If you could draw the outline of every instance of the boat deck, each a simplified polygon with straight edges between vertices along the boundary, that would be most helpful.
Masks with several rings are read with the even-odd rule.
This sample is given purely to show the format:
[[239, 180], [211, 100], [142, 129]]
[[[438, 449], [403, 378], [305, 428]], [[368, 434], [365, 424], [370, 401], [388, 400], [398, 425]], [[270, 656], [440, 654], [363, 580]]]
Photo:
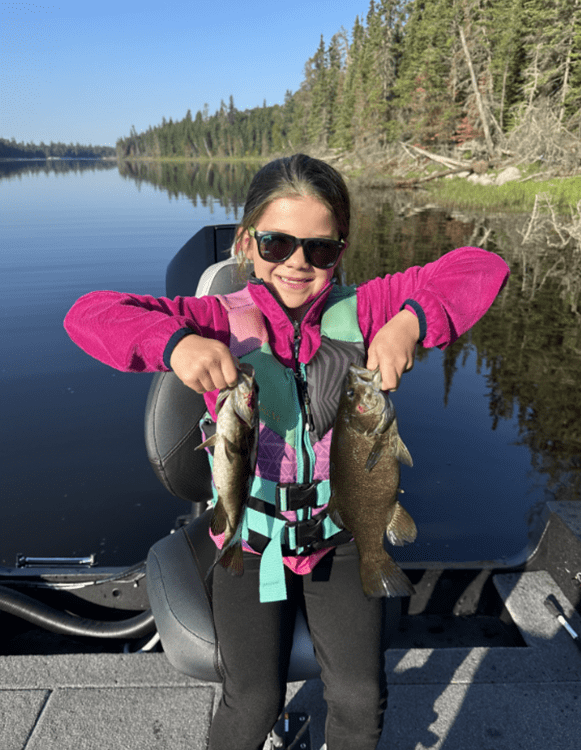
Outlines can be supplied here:
[[[511, 750], [578, 749], [581, 720], [581, 651], [542, 603], [548, 594], [554, 593], [576, 631], [581, 632], [581, 619], [547, 571], [495, 575], [494, 582], [525, 645], [413, 648], [414, 632], [397, 636], [387, 654], [387, 671], [390, 693], [385, 727], [378, 749], [383, 750]], [[102, 653], [0, 656], [0, 750], [202, 750], [206, 745], [212, 713], [220, 697], [220, 685], [191, 679], [177, 672], [161, 653], [121, 654]], [[318, 750], [323, 745], [325, 709], [320, 680], [289, 684], [287, 696], [287, 709], [310, 715], [311, 749]]]

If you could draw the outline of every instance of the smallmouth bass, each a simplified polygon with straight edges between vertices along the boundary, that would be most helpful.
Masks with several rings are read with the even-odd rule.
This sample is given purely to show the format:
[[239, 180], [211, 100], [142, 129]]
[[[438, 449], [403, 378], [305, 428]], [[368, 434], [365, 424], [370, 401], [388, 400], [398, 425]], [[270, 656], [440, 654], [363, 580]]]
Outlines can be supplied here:
[[258, 396], [258, 386], [255, 380], [254, 369], [250, 364], [240, 363], [238, 381], [234, 387], [221, 389], [216, 406], [216, 433], [196, 448], [201, 449], [213, 446], [213, 480], [218, 496], [211, 523], [212, 534], [225, 534], [223, 546], [217, 561], [233, 575], [243, 575], [243, 559], [241, 534], [241, 521], [248, 498], [255, 467], [259, 429]]
[[395, 410], [389, 396], [381, 390], [381, 375], [379, 369], [374, 372], [352, 364], [344, 381], [338, 411], [333, 430], [330, 452], [330, 472], [331, 494], [328, 511], [333, 521], [353, 534], [360, 556], [360, 574], [364, 593], [370, 597], [411, 595], [415, 589], [405, 574], [383, 547], [384, 532], [391, 544], [398, 545], [414, 541], [417, 534], [415, 523], [399, 502], [400, 462], [412, 467], [412, 459], [398, 432]]

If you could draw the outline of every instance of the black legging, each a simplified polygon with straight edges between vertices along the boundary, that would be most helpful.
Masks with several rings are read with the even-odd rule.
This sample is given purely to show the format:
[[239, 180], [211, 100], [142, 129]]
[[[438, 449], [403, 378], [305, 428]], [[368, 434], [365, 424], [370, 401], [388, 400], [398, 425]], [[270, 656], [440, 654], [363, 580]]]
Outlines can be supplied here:
[[294, 574], [285, 568], [288, 594], [288, 601], [260, 604], [258, 594], [258, 574], [260, 558], [250, 553], [244, 553], [244, 575], [239, 578], [231, 576], [218, 564], [214, 570], [213, 597], [214, 618], [225, 669], [223, 696], [211, 726], [209, 750], [260, 750], [284, 706], [287, 672], [297, 605], [305, 608], [318, 662], [321, 666], [327, 712], [325, 735], [328, 750], [375, 750], [380, 737], [387, 700], [387, 688], [384, 669], [384, 656], [381, 646], [383, 610], [382, 599], [367, 599], [362, 591], [359, 573], [359, 559], [355, 543], [341, 546], [323, 558], [310, 575], [302, 576]]

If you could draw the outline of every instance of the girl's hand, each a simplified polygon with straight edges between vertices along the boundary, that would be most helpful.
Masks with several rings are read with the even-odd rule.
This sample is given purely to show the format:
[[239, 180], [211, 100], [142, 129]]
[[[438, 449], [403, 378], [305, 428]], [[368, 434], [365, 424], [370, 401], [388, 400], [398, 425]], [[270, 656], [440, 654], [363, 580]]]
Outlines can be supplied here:
[[195, 334], [190, 334], [181, 339], [175, 347], [171, 355], [170, 362], [173, 371], [184, 384], [197, 392], [202, 393], [235, 385], [238, 379], [238, 361], [224, 344], [216, 340], [205, 338]]
[[382, 377], [382, 390], [396, 390], [398, 386], [403, 373], [412, 369], [414, 362], [415, 348], [419, 338], [419, 323], [417, 317], [408, 310], [402, 310], [378, 331], [371, 343], [368, 352], [367, 368], [374, 371], [379, 366]]

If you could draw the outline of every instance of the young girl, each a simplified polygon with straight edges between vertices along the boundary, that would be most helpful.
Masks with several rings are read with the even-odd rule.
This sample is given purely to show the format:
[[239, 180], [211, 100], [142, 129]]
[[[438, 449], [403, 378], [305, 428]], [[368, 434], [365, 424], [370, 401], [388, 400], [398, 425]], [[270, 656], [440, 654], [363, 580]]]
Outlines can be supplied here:
[[236, 382], [239, 360], [252, 362], [260, 389], [260, 433], [256, 471], [248, 504], [244, 537], [244, 575], [234, 578], [218, 564], [213, 575], [213, 613], [225, 669], [222, 700], [211, 725], [209, 750], [260, 750], [283, 707], [296, 607], [304, 608], [321, 670], [327, 704], [326, 739], [328, 750], [374, 750], [380, 737], [387, 696], [381, 640], [382, 599], [368, 599], [362, 594], [357, 549], [345, 533], [329, 524], [324, 510], [329, 496], [329, 444], [342, 381], [350, 362], [358, 360], [370, 369], [380, 368], [383, 390], [396, 390], [402, 376], [413, 364], [416, 345], [445, 347], [473, 325], [488, 309], [508, 278], [508, 266], [496, 255], [477, 248], [460, 248], [427, 265], [367, 282], [356, 288], [335, 285], [335, 272], [348, 245], [350, 221], [349, 193], [342, 178], [328, 163], [300, 154], [268, 163], [254, 176], [236, 236], [236, 251], [240, 259], [253, 262], [254, 274], [244, 291], [227, 296], [170, 299], [105, 291], [91, 293], [77, 300], [64, 321], [70, 337], [92, 356], [122, 371], [172, 371], [188, 386], [205, 396], [210, 414], [215, 418], [216, 391]]

